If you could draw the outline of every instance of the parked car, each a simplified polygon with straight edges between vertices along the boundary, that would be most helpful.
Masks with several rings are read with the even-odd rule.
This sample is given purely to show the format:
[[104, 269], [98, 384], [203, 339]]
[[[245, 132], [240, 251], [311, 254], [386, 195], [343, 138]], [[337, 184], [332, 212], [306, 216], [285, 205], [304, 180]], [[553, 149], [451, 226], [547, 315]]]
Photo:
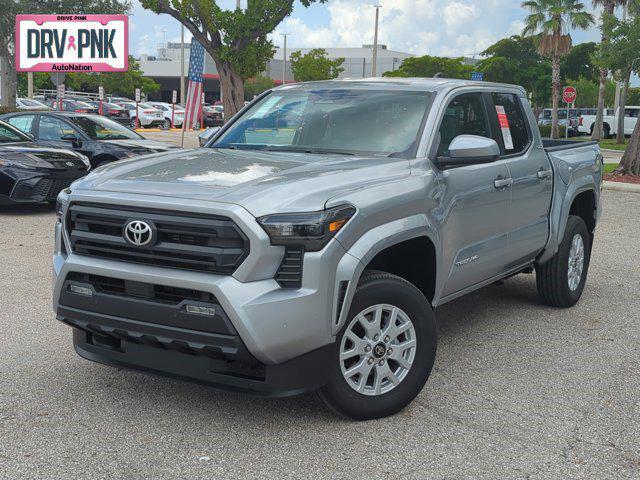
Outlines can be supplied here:
[[0, 120], [0, 206], [33, 203], [47, 203], [55, 201], [59, 192], [70, 185], [74, 181], [88, 173], [90, 165], [86, 156], [67, 149], [52, 148], [39, 145], [30, 137], [11, 125]]
[[203, 108], [203, 117], [205, 127], [221, 127], [224, 123], [224, 111], [223, 107], [219, 106], [215, 106], [205, 105]]
[[[102, 115], [107, 117], [122, 124], [129, 126], [131, 125], [131, 122], [129, 112], [124, 108], [114, 103], [106, 102], [102, 102], [102, 111]], [[100, 104], [101, 102], [92, 100], [85, 102], [97, 109], [98, 113], [100, 112]]]
[[93, 167], [101, 166], [117, 160], [153, 153], [164, 152], [176, 148], [173, 144], [148, 140], [126, 127], [108, 118], [97, 115], [50, 111], [42, 113], [13, 113], [0, 116], [0, 118], [26, 133], [31, 134], [40, 144], [52, 147], [68, 148], [88, 157]]
[[26, 98], [16, 98], [16, 108], [20, 110], [25, 110], [38, 111], [36, 110], [45, 111], [52, 109], [45, 104], [37, 100]]
[[[620, 108], [613, 110], [608, 108], [603, 118], [603, 134], [605, 138], [609, 138], [613, 135], [616, 135]], [[626, 137], [632, 135], [639, 117], [640, 115], [640, 106], [629, 106], [625, 108], [624, 128]], [[592, 115], [582, 115], [580, 119], [580, 131], [586, 133], [592, 134], [596, 119], [596, 113]]]
[[181, 127], [184, 120], [185, 111], [183, 106], [179, 104], [176, 104], [175, 107], [170, 103], [160, 102], [146, 102], [151, 106], [159, 110], [161, 110], [164, 116], [164, 121], [163, 128], [170, 128], [172, 120], [175, 127]]
[[[146, 103], [139, 103], [137, 109], [141, 127], [159, 127], [164, 125], [164, 115], [162, 111]], [[136, 114], [136, 102], [115, 102], [129, 112], [130, 123], [133, 128], [137, 127]]]
[[[558, 109], [558, 125], [564, 127], [569, 126], [569, 136], [572, 137], [578, 135], [578, 130], [580, 121], [579, 112], [577, 109], [569, 109], [569, 119], [567, 123], [567, 109]], [[545, 126], [552, 125], [552, 109], [544, 109], [540, 114], [538, 118], [538, 126]]]
[[[414, 399], [429, 377], [435, 359], [437, 336], [434, 308], [506, 277], [536, 271], [541, 303], [567, 308], [579, 301], [585, 285], [594, 231], [601, 212], [602, 155], [596, 142], [542, 141], [523, 88], [505, 85], [444, 79], [390, 79], [303, 83], [274, 89], [225, 126], [206, 148], [145, 157], [144, 161], [117, 164], [91, 174], [60, 195], [55, 236], [58, 247], [54, 255], [54, 306], [58, 320], [73, 328], [74, 351], [87, 359], [109, 365], [166, 374], [239, 391], [284, 396], [316, 390], [331, 409], [354, 419], [380, 418], [398, 412]], [[277, 118], [290, 110], [286, 124], [278, 127]]]
[[[66, 99], [62, 99], [62, 111], [65, 111], [79, 113], [99, 113], [97, 108], [83, 101], [78, 100]], [[48, 104], [52, 110], [56, 110], [60, 111], [60, 100], [56, 99], [49, 99]]]

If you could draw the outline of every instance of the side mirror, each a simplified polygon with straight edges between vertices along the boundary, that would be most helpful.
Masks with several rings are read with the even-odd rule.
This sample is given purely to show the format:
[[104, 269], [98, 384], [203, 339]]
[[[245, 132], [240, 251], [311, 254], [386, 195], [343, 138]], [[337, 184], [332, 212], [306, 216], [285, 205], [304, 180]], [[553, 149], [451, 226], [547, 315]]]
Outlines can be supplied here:
[[490, 138], [473, 135], [460, 135], [453, 139], [449, 147], [449, 157], [438, 157], [437, 162], [443, 168], [449, 168], [475, 164], [490, 163], [499, 159], [500, 155], [500, 149], [496, 141]]
[[81, 143], [79, 138], [74, 134], [66, 134], [62, 136], [61, 135], [61, 140], [71, 142], [73, 146], [77, 145], [80, 145]]

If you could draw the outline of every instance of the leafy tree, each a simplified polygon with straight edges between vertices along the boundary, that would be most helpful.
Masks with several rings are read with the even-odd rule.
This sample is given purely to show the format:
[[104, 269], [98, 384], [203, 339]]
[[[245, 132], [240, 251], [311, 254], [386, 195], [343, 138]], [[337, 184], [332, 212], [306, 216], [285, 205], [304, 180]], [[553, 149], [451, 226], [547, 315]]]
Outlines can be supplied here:
[[474, 67], [485, 75], [485, 80], [506, 83], [514, 83], [522, 86], [531, 94], [533, 106], [545, 107], [550, 98], [551, 67], [548, 61], [538, 53], [536, 39], [532, 37], [515, 36], [501, 39], [481, 53], [485, 57]]
[[[596, 118], [592, 135], [592, 140], [601, 140], [603, 133], [603, 121], [605, 104], [606, 86], [606, 82], [608, 78], [608, 69], [602, 65], [600, 67], [600, 76], [599, 95]], [[616, 7], [625, 4], [627, 0], [592, 0], [593, 6], [600, 6], [603, 8], [601, 29], [602, 35], [601, 45], [605, 45], [609, 43], [609, 32], [606, 26], [609, 17], [613, 16]]]
[[[634, 71], [636, 72], [640, 69], [640, 65], [637, 60], [637, 54], [640, 50], [640, 16], [633, 15], [629, 21], [621, 21], [612, 16], [605, 18], [603, 27], [610, 41], [600, 44], [597, 57], [602, 67], [616, 72], [616, 80], [627, 79]], [[640, 176], [640, 121], [632, 134], [631, 140], [620, 163], [619, 171]], [[624, 112], [626, 98], [623, 94], [620, 105], [620, 112], [618, 118], [617, 135], [618, 143], [624, 143], [625, 136], [624, 127]]]
[[626, 98], [626, 105], [640, 106], [640, 88], [630, 88], [628, 91]]
[[136, 88], [140, 88], [144, 93], [152, 93], [157, 91], [161, 86], [150, 78], [144, 77], [139, 64], [131, 55], [129, 58], [129, 70], [124, 72], [89, 73], [81, 72], [67, 74], [65, 81], [67, 87], [71, 90], [97, 92], [99, 86], [103, 86], [106, 93], [112, 95], [133, 97]]
[[[575, 87], [578, 93], [578, 94], [575, 106], [579, 108], [590, 108], [597, 104], [599, 93], [599, 82], [597, 77], [595, 82], [582, 77], [577, 80], [571, 79], [569, 78], [565, 80], [566, 85], [570, 85]], [[616, 84], [609, 79], [606, 84], [606, 93], [605, 98], [607, 104], [612, 105], [615, 101]]]
[[[182, 23], [203, 46], [215, 62], [220, 79], [221, 91], [226, 118], [231, 118], [244, 104], [244, 80], [254, 77], [265, 69], [268, 62], [274, 55], [274, 44], [266, 37], [293, 11], [294, 0], [249, 0], [247, 9], [223, 10], [215, 0], [141, 0], [142, 6], [158, 14], [163, 13], [168, 14]], [[328, 0], [300, 0], [301, 4], [306, 7], [316, 2], [324, 3]]]
[[437, 74], [445, 78], [464, 79], [469, 79], [474, 69], [472, 66], [464, 65], [462, 57], [458, 58], [439, 57], [426, 55], [421, 57], [412, 57], [404, 59], [398, 70], [387, 72], [382, 76], [389, 77], [433, 77]]
[[[49, 73], [43, 72], [33, 72], [33, 80], [34, 90], [47, 89], [55, 89], [55, 86], [51, 80]], [[27, 97], [28, 91], [28, 82], [26, 73], [18, 73], [17, 76], [18, 83], [17, 88], [17, 92], [19, 96]]]
[[250, 100], [256, 96], [274, 87], [275, 83], [270, 77], [259, 75], [254, 78], [249, 79], [244, 82], [244, 88], [245, 100]]
[[552, 74], [552, 138], [559, 138], [558, 123], [558, 108], [561, 85], [561, 58], [570, 52], [572, 45], [572, 39], [568, 31], [575, 28], [588, 29], [594, 22], [593, 16], [584, 10], [586, 6], [577, 0], [529, 0], [523, 2], [522, 6], [531, 12], [525, 19], [524, 35], [531, 35], [540, 32], [538, 52], [551, 59]]
[[15, 106], [15, 102], [17, 82], [17, 73], [15, 69], [14, 56], [15, 16], [19, 14], [31, 14], [59, 12], [71, 14], [106, 14], [128, 13], [130, 6], [130, 0], [3, 0], [0, 10], [0, 82], [2, 86], [0, 93], [2, 100], [2, 105]]
[[291, 62], [291, 66], [295, 80], [301, 82], [325, 80], [329, 80], [337, 78], [344, 70], [342, 66], [345, 60], [344, 58], [339, 58], [332, 60], [328, 57], [326, 50], [322, 49], [313, 49], [306, 54], [302, 55], [300, 51], [293, 52], [290, 57]]
[[593, 57], [598, 45], [594, 42], [588, 42], [574, 46], [568, 54], [561, 60], [561, 71], [564, 79], [575, 79], [582, 78], [588, 81], [597, 82], [599, 78], [599, 67], [593, 62]]

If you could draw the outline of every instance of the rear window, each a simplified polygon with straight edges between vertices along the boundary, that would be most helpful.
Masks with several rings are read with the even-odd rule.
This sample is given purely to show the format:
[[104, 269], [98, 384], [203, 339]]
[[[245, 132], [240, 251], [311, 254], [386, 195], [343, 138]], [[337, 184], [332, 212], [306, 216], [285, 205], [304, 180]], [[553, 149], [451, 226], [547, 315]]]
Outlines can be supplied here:
[[511, 155], [523, 152], [527, 149], [531, 141], [525, 117], [520, 103], [517, 96], [512, 94], [494, 93], [492, 96], [499, 122], [498, 129], [499, 135], [505, 155]]

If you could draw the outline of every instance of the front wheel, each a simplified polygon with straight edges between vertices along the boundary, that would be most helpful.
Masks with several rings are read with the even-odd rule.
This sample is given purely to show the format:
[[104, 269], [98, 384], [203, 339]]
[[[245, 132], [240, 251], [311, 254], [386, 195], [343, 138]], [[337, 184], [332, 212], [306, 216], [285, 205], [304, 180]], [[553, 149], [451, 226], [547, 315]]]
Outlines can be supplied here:
[[564, 235], [557, 252], [553, 258], [544, 264], [536, 266], [536, 274], [537, 288], [541, 299], [545, 304], [556, 307], [567, 308], [576, 304], [581, 296], [585, 285], [590, 261], [591, 245], [591, 238], [585, 223], [583, 219], [577, 216], [569, 216]]
[[359, 283], [345, 325], [337, 336], [338, 353], [329, 367], [329, 382], [319, 392], [322, 399], [331, 409], [342, 415], [359, 420], [380, 418], [395, 414], [407, 406], [422, 389], [429, 376], [435, 359], [437, 338], [435, 317], [427, 299], [416, 287], [399, 277], [384, 272], [366, 272]]

